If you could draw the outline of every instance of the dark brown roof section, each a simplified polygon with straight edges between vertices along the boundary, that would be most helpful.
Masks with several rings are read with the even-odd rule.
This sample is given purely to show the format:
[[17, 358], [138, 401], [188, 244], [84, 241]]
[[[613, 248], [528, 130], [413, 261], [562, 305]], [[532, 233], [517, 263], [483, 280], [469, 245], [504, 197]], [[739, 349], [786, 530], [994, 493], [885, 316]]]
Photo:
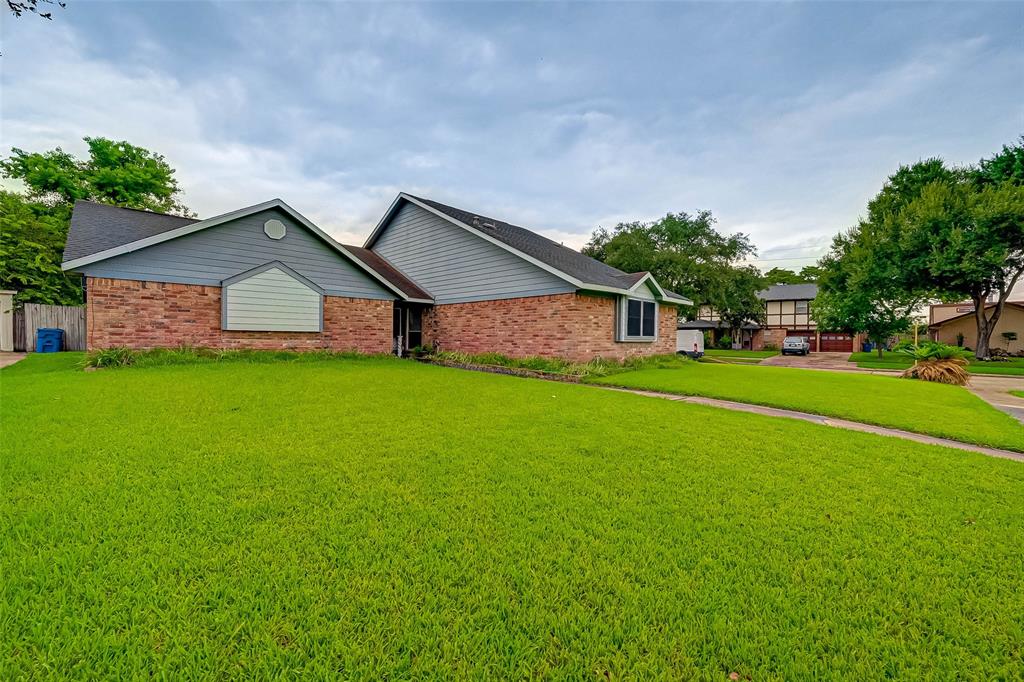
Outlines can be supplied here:
[[418, 299], [433, 300], [432, 295], [417, 285], [403, 273], [377, 253], [371, 250], [352, 245], [343, 245], [345, 249], [349, 251], [363, 263], [400, 290], [409, 298]]

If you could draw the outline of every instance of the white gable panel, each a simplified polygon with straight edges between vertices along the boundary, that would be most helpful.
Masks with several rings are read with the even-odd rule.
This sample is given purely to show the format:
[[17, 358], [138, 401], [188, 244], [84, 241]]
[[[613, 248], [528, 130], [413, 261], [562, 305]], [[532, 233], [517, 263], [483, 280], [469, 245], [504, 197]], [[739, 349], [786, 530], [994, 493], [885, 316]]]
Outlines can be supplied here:
[[320, 332], [322, 327], [322, 295], [282, 270], [275, 267], [225, 286], [224, 291], [225, 298], [223, 328], [228, 330]]

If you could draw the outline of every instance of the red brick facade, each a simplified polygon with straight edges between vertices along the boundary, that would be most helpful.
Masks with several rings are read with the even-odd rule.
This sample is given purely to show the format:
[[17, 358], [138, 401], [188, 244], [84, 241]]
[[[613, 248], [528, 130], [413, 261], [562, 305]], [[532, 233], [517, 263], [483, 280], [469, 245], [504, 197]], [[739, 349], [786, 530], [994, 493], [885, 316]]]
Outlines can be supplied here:
[[387, 353], [392, 351], [392, 301], [325, 296], [323, 331], [319, 333], [227, 331], [221, 329], [221, 287], [135, 281], [89, 277], [87, 281], [87, 344], [89, 349], [125, 346], [136, 349], [188, 345], [215, 348], [236, 348], [313, 350], [317, 349], [350, 350], [368, 353]]
[[423, 324], [424, 342], [446, 350], [474, 353], [494, 352], [513, 357], [539, 356], [584, 361], [597, 357], [619, 360], [636, 355], [669, 354], [676, 351], [677, 310], [674, 306], [660, 305], [658, 337], [654, 343], [615, 342], [616, 307], [614, 298], [569, 293], [545, 296], [437, 305], [425, 312]]

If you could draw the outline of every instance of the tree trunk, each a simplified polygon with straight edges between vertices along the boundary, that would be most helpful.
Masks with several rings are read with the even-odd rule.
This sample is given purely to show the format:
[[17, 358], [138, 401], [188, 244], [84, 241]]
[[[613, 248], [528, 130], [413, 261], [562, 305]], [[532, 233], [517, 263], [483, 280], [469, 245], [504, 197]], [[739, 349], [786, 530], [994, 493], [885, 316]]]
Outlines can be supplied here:
[[881, 359], [883, 358], [883, 344], [877, 341], [876, 342], [876, 347], [878, 358]]
[[974, 296], [975, 314], [977, 333], [976, 347], [974, 351], [975, 357], [980, 360], [988, 360], [990, 356], [989, 345], [990, 337], [993, 326], [990, 325], [988, 320], [985, 315], [985, 306], [986, 302], [985, 297], [978, 296]]

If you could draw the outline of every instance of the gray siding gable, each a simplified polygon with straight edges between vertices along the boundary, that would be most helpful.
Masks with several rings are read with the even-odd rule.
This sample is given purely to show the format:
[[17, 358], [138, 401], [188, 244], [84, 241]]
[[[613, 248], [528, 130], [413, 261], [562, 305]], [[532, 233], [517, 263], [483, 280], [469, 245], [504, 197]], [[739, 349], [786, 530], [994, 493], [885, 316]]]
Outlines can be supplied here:
[[[321, 287], [327, 295], [374, 299], [393, 299], [397, 297], [283, 211], [275, 208], [256, 213], [132, 252], [80, 267], [75, 270], [91, 277], [109, 278], [217, 286], [224, 280], [271, 261], [279, 261]], [[271, 239], [264, 233], [264, 223], [270, 219], [278, 219], [286, 225], [286, 235], [280, 240]]]
[[577, 291], [573, 285], [514, 254], [473, 234], [462, 228], [409, 202], [403, 202], [376, 239], [372, 248], [420, 286], [430, 292], [438, 304], [568, 293]]

